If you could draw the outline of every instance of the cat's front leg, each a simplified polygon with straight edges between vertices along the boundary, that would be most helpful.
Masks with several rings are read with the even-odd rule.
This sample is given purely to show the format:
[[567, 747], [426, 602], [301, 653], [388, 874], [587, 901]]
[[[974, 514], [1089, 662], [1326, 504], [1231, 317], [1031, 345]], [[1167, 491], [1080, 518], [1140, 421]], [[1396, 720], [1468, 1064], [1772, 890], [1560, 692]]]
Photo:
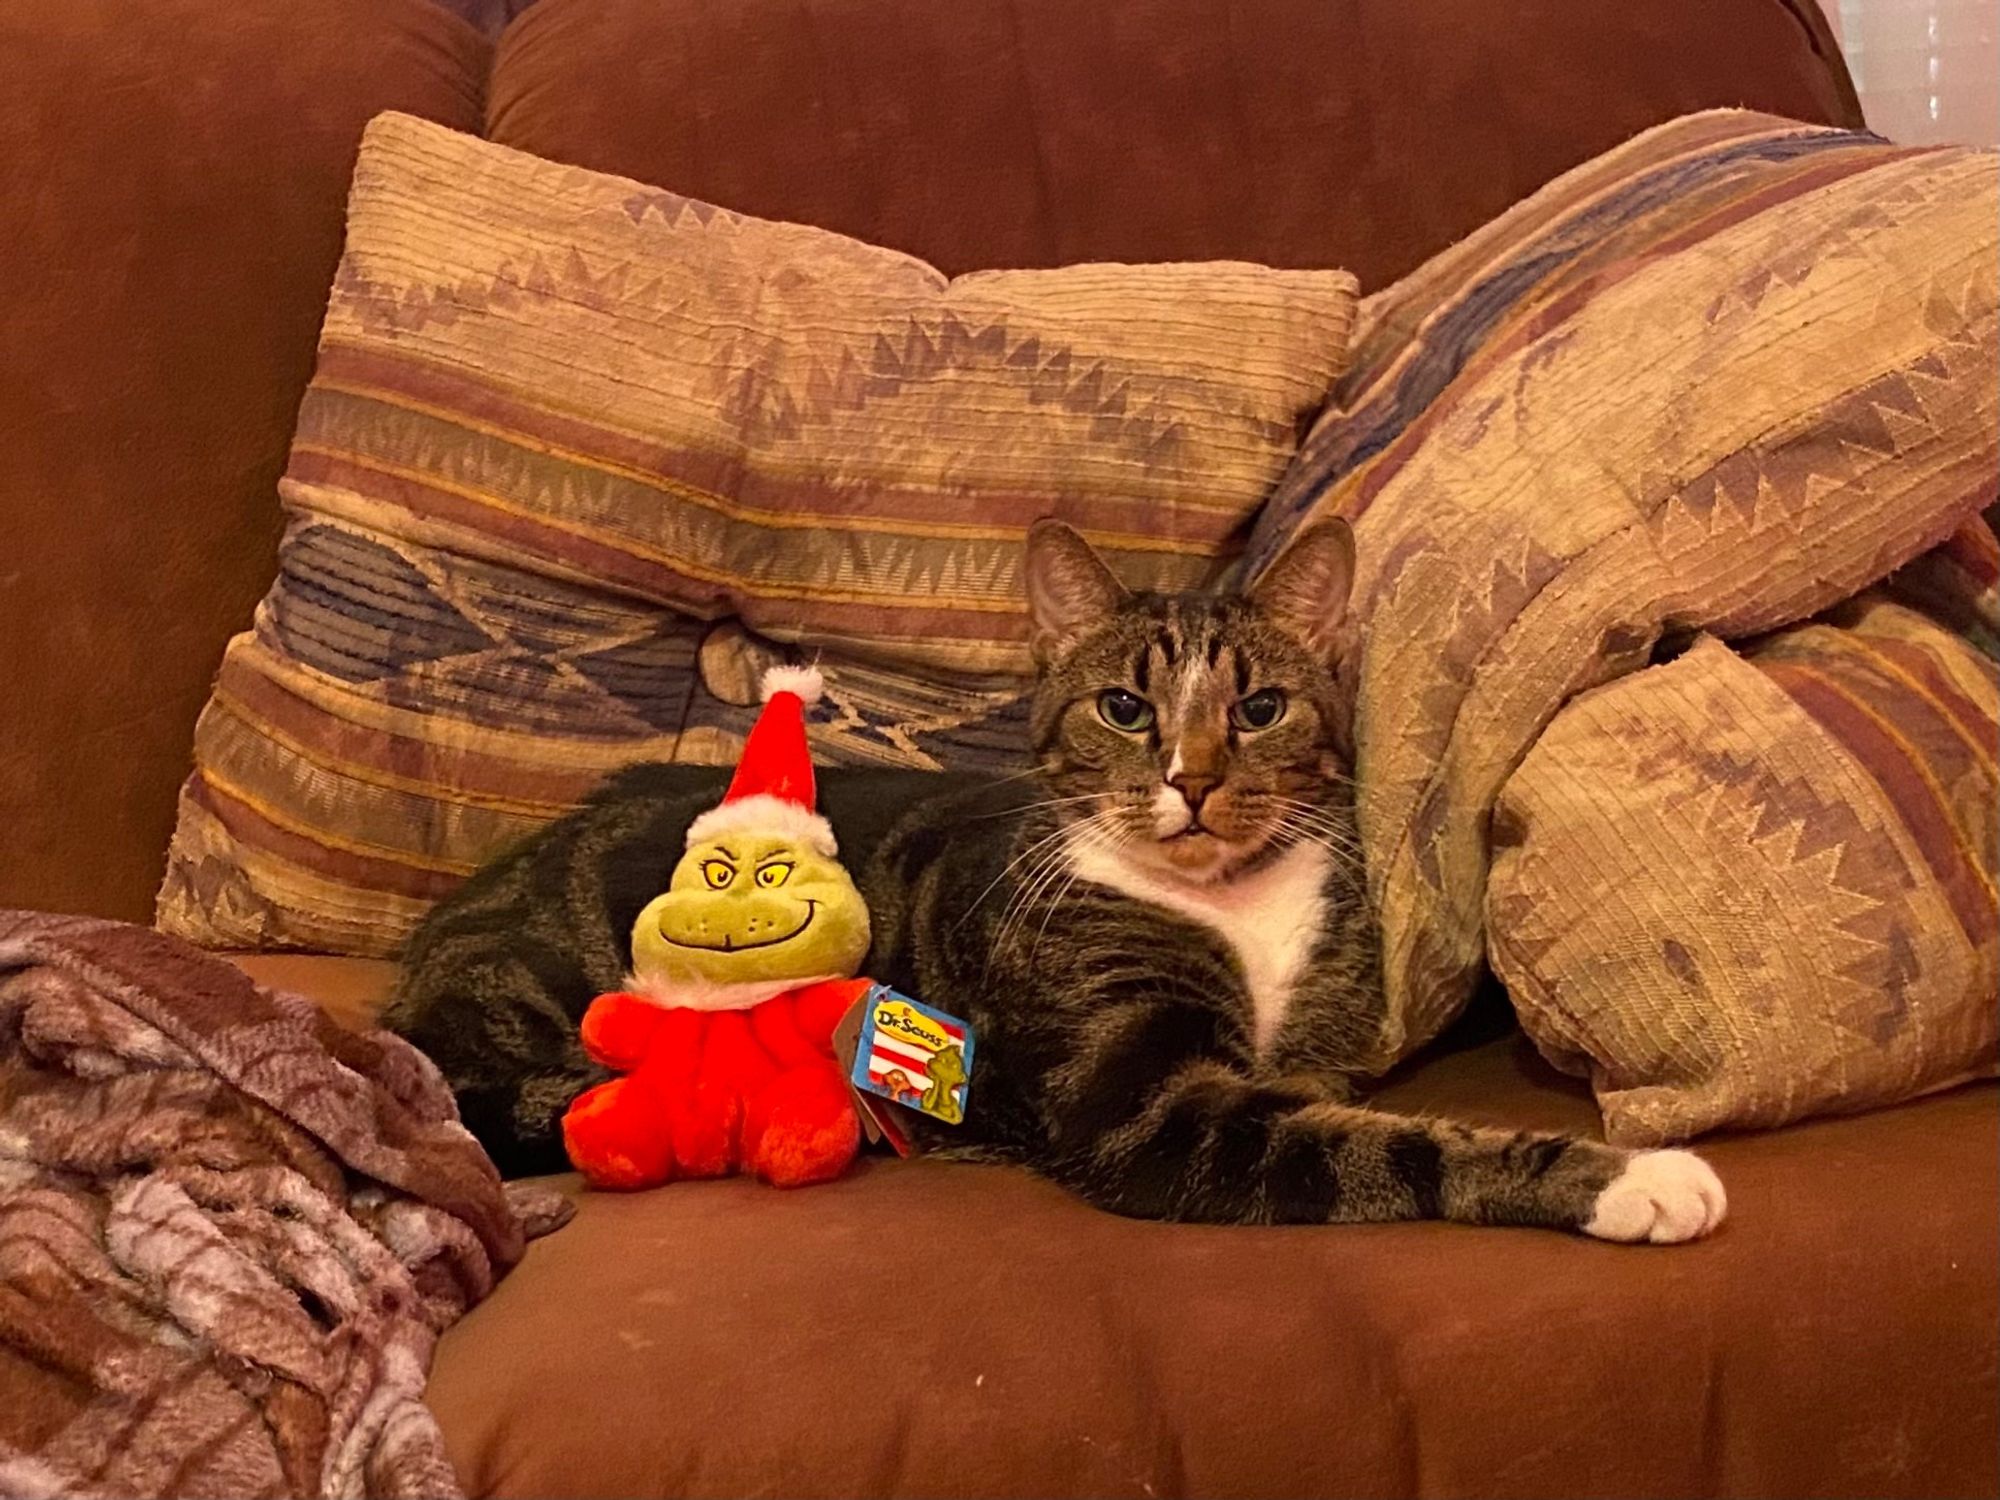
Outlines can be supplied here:
[[1304, 1065], [1283, 1056], [1270, 1059], [1259, 1058], [1251, 1074], [1254, 1081], [1275, 1085], [1296, 1085], [1310, 1090], [1314, 1098], [1334, 1103], [1357, 1104], [1366, 1099], [1370, 1080], [1341, 1070]]
[[1124, 991], [1106, 986], [1075, 1009], [1064, 1062], [1046, 1075], [1041, 1106], [1049, 1145], [1042, 1169], [1104, 1208], [1137, 1217], [1219, 1222], [1320, 1223], [1444, 1219], [1476, 1224], [1549, 1226], [1618, 1241], [1676, 1242], [1705, 1234], [1720, 1222], [1726, 1206], [1720, 1183], [1704, 1162], [1686, 1152], [1630, 1153], [1576, 1137], [1486, 1129], [1386, 1114], [1347, 1104], [1310, 1075], [1260, 1079], [1243, 1061], [1215, 1008], [1198, 995], [1177, 996], [1165, 982]]
[[1700, 1157], [1683, 1150], [1652, 1150], [1630, 1154], [1623, 1169], [1593, 1200], [1591, 1217], [1581, 1226], [1587, 1235], [1619, 1242], [1675, 1243], [1704, 1235], [1720, 1224], [1727, 1211], [1726, 1193], [1718, 1176]]

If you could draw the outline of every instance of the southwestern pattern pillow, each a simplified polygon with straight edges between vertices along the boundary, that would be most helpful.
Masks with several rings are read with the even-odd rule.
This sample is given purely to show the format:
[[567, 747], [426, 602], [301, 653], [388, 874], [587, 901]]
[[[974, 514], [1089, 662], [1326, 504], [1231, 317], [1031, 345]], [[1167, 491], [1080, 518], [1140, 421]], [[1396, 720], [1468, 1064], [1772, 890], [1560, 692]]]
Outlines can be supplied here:
[[[2000, 917], [1993, 876], [2000, 863], [2000, 667], [1962, 637], [1889, 597], [1865, 596], [1822, 622], [1786, 631], [1739, 654], [1707, 637], [1676, 661], [1588, 693], [1559, 713], [1502, 792], [1487, 912], [1492, 959], [1538, 1047], [1561, 1066], [1591, 1078], [1614, 1144], [1655, 1147], [1724, 1125], [1767, 1128], [1818, 1112], [1858, 1110], [1993, 1073], [2000, 1041]], [[2000, 564], [1991, 533], [1975, 521], [1949, 550], [1985, 576], [1974, 602], [1993, 621]]]
[[207, 944], [387, 954], [435, 900], [501, 846], [576, 802], [604, 772], [636, 759], [733, 760], [760, 662], [801, 642], [822, 658], [835, 712], [814, 734], [824, 760], [921, 766], [1015, 764], [1022, 753], [1014, 714], [1028, 668], [1018, 567], [1025, 528], [1044, 513], [1078, 524], [1138, 583], [1197, 587], [1233, 556], [1343, 367], [1356, 287], [1351, 275], [1221, 263], [988, 272], [949, 279], [910, 257], [812, 228], [756, 220], [626, 180], [541, 160], [402, 115], [371, 123], [356, 170], [347, 239], [281, 492], [290, 516], [278, 579], [249, 632], [232, 642], [200, 727], [158, 914], [165, 929]]
[[1490, 823], [1499, 791], [1566, 700], [1647, 664], [1655, 647], [1702, 631], [1733, 641], [1812, 617], [1934, 546], [1994, 500], [1999, 457], [2000, 155], [1963, 148], [1897, 148], [1875, 138], [1733, 111], [1693, 116], [1654, 130], [1566, 177], [1364, 307], [1357, 362], [1258, 525], [1247, 559], [1253, 573], [1306, 517], [1334, 512], [1354, 521], [1360, 551], [1346, 685], [1353, 692], [1362, 832], [1381, 915], [1390, 1006], [1374, 1061], [1384, 1068], [1437, 1033], [1466, 1002], [1485, 960]]

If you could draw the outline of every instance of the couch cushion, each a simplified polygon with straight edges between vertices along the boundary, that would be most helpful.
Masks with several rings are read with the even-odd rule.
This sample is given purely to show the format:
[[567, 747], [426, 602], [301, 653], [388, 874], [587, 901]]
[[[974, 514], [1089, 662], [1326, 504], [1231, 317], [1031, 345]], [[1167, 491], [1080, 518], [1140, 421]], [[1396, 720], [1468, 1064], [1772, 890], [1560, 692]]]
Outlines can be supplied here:
[[[563, 1177], [580, 1210], [439, 1346], [429, 1394], [464, 1484], [477, 1495], [1211, 1496], [1669, 1494], [1991, 1495], [2000, 1480], [2000, 1225], [2000, 1086], [1977, 1085], [1897, 1108], [1704, 1145], [1731, 1193], [1731, 1218], [1712, 1240], [1669, 1249], [1610, 1246], [1541, 1231], [1424, 1225], [1254, 1229], [1150, 1224], [1108, 1216], [1017, 1170], [869, 1158], [845, 1181], [792, 1194], [745, 1182], [687, 1184], [636, 1196], [588, 1194]], [[1552, 1072], [1517, 1033], [1482, 1042], [1465, 1027], [1466, 1045], [1405, 1070], [1378, 1098], [1383, 1107], [1589, 1134], [1596, 1118], [1584, 1085]], [[356, 1016], [387, 988], [393, 967], [365, 960], [259, 955], [236, 958], [259, 981], [295, 988]]]
[[1737, 641], [1798, 621], [1850, 597], [1949, 536], [1993, 500], [2000, 437], [2000, 153], [1966, 148], [1901, 149], [1877, 138], [1729, 111], [1667, 124], [1557, 183], [1377, 300], [1353, 370], [1260, 520], [1248, 562], [1253, 574], [1306, 518], [1340, 514], [1356, 527], [1355, 643], [1340, 668], [1355, 697], [1359, 825], [1381, 917], [1388, 1002], [1375, 1060], [1386, 1064], [1434, 1035], [1470, 993], [1483, 965], [1485, 893], [1493, 801], [1536, 738], [1570, 696], [1648, 665], [1654, 645], [1701, 629]]
[[[791, 1194], [737, 1181], [625, 1197], [582, 1194], [579, 1213], [441, 1344], [429, 1392], [455, 1463], [472, 1495], [1214, 1496], [1668, 1494], [1990, 1495], [1995, 1479], [1996, 1163], [1994, 1089], [1980, 1088], [1873, 1116], [1714, 1145], [1710, 1154], [1731, 1192], [1732, 1219], [1712, 1241], [1668, 1249], [1614, 1247], [1547, 1232], [1433, 1225], [1262, 1230], [1162, 1225], [1112, 1218], [1014, 1169], [870, 1159], [848, 1180]], [[1589, 1102], [1550, 1079], [1518, 1038], [1430, 1065], [1390, 1097], [1512, 1123], [1583, 1124]]]
[[542, 0], [504, 36], [492, 79], [489, 134], [538, 154], [660, 183], [753, 213], [822, 225], [915, 254], [947, 271], [1098, 260], [1239, 259], [1294, 266], [1345, 265], [1382, 287], [1571, 166], [1677, 114], [1734, 104], [1847, 127], [1863, 122], [1836, 45], [1816, 0], [1342, 0], [1115, 0], [728, 0]]
[[389, 995], [397, 967], [386, 960], [310, 954], [237, 952], [222, 954], [260, 984], [309, 996], [338, 1023], [356, 1030], [369, 1028]]

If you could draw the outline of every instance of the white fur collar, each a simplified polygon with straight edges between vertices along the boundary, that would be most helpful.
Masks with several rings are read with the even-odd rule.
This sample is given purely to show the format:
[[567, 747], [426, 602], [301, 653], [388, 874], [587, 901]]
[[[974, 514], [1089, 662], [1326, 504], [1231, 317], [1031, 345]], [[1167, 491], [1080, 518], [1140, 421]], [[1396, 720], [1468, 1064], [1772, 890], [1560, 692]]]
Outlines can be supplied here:
[[841, 977], [833, 974], [799, 978], [718, 984], [701, 981], [673, 981], [627, 974], [625, 991], [662, 1007], [710, 1011], [745, 1010], [785, 992]]

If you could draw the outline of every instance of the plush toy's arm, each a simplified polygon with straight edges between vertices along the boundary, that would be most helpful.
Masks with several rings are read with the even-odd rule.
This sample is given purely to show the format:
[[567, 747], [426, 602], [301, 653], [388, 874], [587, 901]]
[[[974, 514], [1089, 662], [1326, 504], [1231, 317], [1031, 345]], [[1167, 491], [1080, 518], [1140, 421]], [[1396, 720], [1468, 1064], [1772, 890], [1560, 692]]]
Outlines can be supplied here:
[[815, 1049], [823, 1054], [831, 1055], [833, 1032], [849, 1009], [873, 987], [874, 981], [864, 978], [830, 980], [807, 986], [794, 992], [797, 1004], [797, 1019], [800, 1030]]
[[764, 1048], [783, 1068], [832, 1057], [832, 1033], [849, 1008], [870, 989], [871, 980], [836, 979], [815, 983], [784, 993], [753, 1008], [749, 1013], [751, 1029]]
[[621, 1072], [634, 1070], [652, 1047], [666, 1014], [662, 1008], [640, 996], [627, 992], [609, 992], [593, 999], [581, 1022], [581, 1038], [587, 1054], [598, 1064]]

